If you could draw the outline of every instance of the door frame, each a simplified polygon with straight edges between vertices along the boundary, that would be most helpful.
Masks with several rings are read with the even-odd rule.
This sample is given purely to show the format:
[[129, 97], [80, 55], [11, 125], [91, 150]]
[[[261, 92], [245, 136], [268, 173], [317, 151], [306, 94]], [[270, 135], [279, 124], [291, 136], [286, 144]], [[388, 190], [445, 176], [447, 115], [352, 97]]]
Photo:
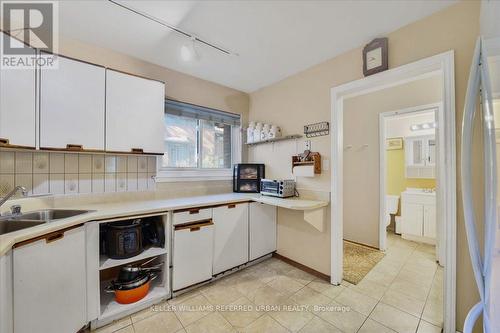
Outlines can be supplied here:
[[426, 58], [367, 77], [331, 88], [331, 115], [332, 129], [331, 154], [332, 158], [331, 197], [332, 212], [331, 217], [331, 284], [341, 284], [343, 272], [343, 107], [344, 99], [380, 90], [432, 76], [438, 73], [442, 78], [442, 96], [443, 110], [440, 114], [439, 124], [443, 140], [441, 147], [445, 153], [444, 162], [439, 172], [444, 175], [440, 177], [440, 187], [445, 193], [445, 197], [442, 203], [443, 224], [445, 237], [444, 300], [444, 333], [455, 333], [456, 321], [456, 196], [456, 154], [455, 101], [454, 52], [452, 50]]
[[[385, 209], [386, 202], [385, 198], [386, 192], [386, 186], [387, 152], [385, 148], [386, 136], [386, 121], [397, 116], [423, 113], [431, 111], [435, 111], [435, 118], [437, 123], [439, 119], [439, 114], [443, 111], [442, 102], [412, 107], [391, 111], [384, 112], [379, 114], [379, 134], [380, 178], [380, 187], [379, 236], [379, 249], [385, 251], [387, 247], [387, 239], [385, 221]], [[439, 166], [444, 160], [442, 155], [444, 152], [440, 147], [441, 138], [440, 137], [441, 131], [437, 127], [435, 130], [436, 143], [436, 174], [437, 188], [436, 197], [438, 213], [436, 217], [438, 221], [442, 221], [445, 217], [440, 214], [441, 210], [441, 203], [444, 198], [444, 191], [441, 189], [439, 181]], [[437, 256], [440, 263], [444, 263], [443, 252], [442, 250], [443, 238], [437, 240]], [[437, 234], [442, 236], [441, 222], [439, 224]]]

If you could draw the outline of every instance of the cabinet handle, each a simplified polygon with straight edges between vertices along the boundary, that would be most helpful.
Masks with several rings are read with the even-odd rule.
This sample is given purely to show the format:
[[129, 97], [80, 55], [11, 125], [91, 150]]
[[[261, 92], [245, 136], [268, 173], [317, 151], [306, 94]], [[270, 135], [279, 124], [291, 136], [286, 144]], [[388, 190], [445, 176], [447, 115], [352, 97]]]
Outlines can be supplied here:
[[195, 214], [199, 214], [200, 210], [201, 209], [191, 209], [193, 210], [189, 210], [189, 213], [190, 215]]
[[66, 147], [67, 150], [76, 151], [82, 151], [83, 149], [83, 145], [75, 144], [67, 144]]
[[3, 145], [9, 145], [9, 139], [5, 138], [0, 138], [0, 144]]
[[230, 209], [237, 207], [236, 206], [235, 204], [230, 204], [227, 206], [229, 210]]
[[64, 232], [62, 232], [58, 233], [52, 234], [46, 237], [46, 243], [51, 243], [61, 239], [64, 238]]
[[133, 153], [138, 153], [143, 154], [144, 152], [145, 151], [141, 148], [132, 148], [131, 151]]

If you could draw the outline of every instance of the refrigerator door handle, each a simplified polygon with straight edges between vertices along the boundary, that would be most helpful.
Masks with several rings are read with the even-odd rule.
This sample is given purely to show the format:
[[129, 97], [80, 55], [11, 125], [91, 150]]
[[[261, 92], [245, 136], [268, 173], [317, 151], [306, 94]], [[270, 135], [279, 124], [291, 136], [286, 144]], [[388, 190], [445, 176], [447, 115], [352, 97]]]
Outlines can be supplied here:
[[[485, 332], [489, 332], [491, 328], [490, 321], [490, 296], [491, 274], [495, 243], [497, 217], [496, 212], [497, 180], [496, 141], [491, 84], [489, 68], [486, 52], [483, 50], [481, 54], [481, 78], [484, 131], [484, 155], [485, 159], [484, 164], [485, 184], [484, 223], [485, 234], [484, 245], [484, 258], [483, 271], [485, 292], [484, 293], [483, 318]], [[482, 41], [483, 49], [484, 49], [484, 41]]]
[[473, 327], [478, 317], [475, 312], [478, 311], [482, 312], [484, 301], [484, 286], [482, 261], [475, 223], [475, 216], [472, 193], [472, 148], [474, 120], [476, 111], [476, 103], [480, 86], [481, 75], [479, 70], [481, 57], [481, 39], [478, 38], [474, 52], [469, 78], [465, 102], [462, 126], [461, 163], [462, 197], [464, 209], [464, 217], [469, 251], [470, 255], [475, 279], [481, 299], [481, 303], [479, 308], [475, 306], [469, 313], [464, 324], [464, 333], [470, 333], [465, 328]]

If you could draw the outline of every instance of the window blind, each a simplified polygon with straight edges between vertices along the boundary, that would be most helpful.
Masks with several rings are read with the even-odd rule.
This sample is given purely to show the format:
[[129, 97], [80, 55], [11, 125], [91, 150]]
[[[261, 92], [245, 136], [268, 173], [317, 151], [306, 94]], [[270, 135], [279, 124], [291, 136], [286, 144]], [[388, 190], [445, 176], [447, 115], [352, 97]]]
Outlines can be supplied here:
[[240, 115], [226, 112], [210, 108], [204, 107], [182, 102], [167, 99], [165, 102], [165, 113], [173, 115], [197, 119], [207, 120], [234, 126], [240, 126], [241, 122]]

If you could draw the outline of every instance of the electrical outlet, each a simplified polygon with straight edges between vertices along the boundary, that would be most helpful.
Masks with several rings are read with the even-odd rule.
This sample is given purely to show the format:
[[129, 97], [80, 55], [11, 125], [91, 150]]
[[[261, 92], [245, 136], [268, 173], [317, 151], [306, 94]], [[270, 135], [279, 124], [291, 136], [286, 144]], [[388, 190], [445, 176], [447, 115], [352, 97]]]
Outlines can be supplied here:
[[305, 143], [305, 150], [311, 150], [311, 142], [310, 140], [306, 140]]

